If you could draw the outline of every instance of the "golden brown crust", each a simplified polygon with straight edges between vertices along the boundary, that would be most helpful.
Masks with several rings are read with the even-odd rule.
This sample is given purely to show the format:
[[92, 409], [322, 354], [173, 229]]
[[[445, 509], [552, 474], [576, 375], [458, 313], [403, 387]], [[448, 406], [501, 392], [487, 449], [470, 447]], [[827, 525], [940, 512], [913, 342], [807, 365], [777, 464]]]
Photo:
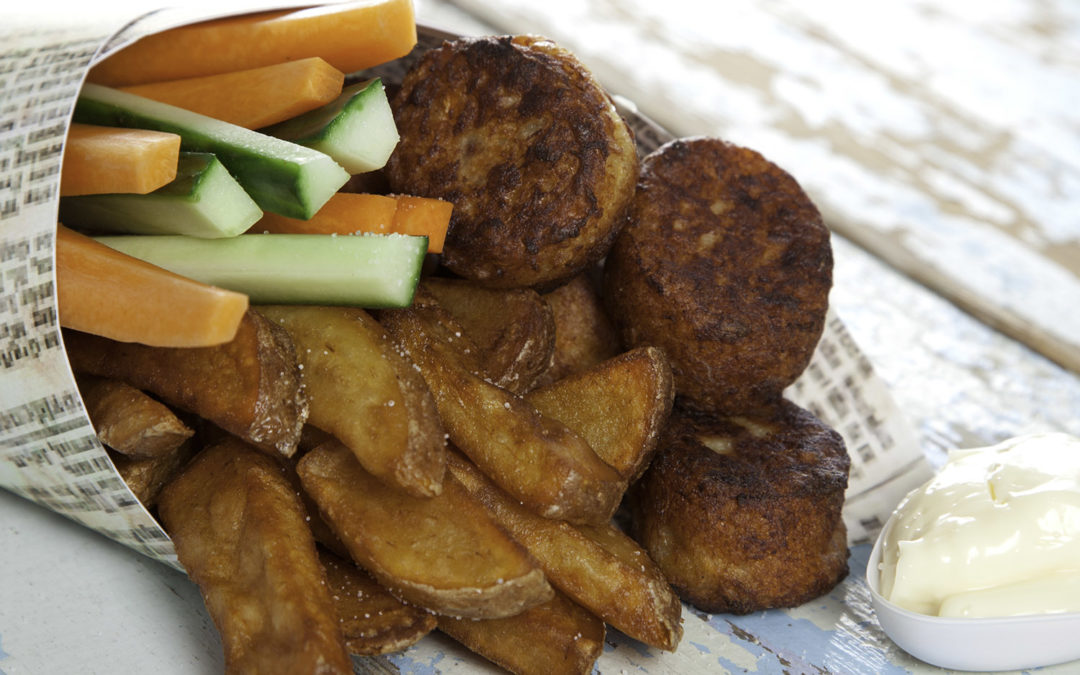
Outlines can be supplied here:
[[555, 341], [551, 367], [540, 377], [537, 386], [545, 385], [572, 374], [581, 372], [619, 354], [621, 346], [613, 325], [604, 308], [599, 293], [586, 272], [578, 275], [562, 286], [541, 296], [551, 308], [555, 329]]
[[631, 132], [609, 98], [572, 54], [547, 40], [529, 35], [457, 39], [427, 53], [407, 74], [393, 103], [401, 140], [385, 169], [393, 191], [442, 198], [455, 204], [442, 262], [457, 274], [495, 287], [550, 286], [573, 275], [601, 257], [620, 225], [637, 176], [638, 162]]
[[462, 456], [451, 451], [448, 456], [448, 471], [509, 535], [526, 548], [544, 572], [551, 584], [603, 620], [627, 635], [653, 647], [674, 652], [682, 637], [681, 604], [659, 568], [633, 540], [609, 523], [593, 526], [575, 526], [566, 522], [542, 517], [530, 511], [497, 487], [488, 477]]
[[492, 384], [479, 376], [475, 345], [463, 350], [467, 338], [451, 315], [419, 288], [412, 307], [379, 312], [380, 322], [426, 380], [452, 444], [464, 452], [508, 492], [542, 516], [578, 523], [606, 522], [615, 511], [627, 486], [616, 470], [600, 459], [586, 441], [557, 420], [543, 415], [520, 396]]
[[549, 305], [533, 289], [490, 289], [469, 280], [431, 277], [424, 280], [421, 285], [459, 323], [480, 350], [479, 356], [487, 377], [492, 383], [518, 394], [531, 390], [539, 377], [548, 370], [552, 360], [556, 339], [554, 319]]
[[434, 615], [420, 608], [403, 603], [354, 563], [320, 548], [319, 555], [339, 620], [346, 646], [351, 654], [364, 655], [385, 654], [406, 649], [436, 628], [437, 620]]
[[381, 480], [417, 496], [433, 496], [440, 491], [445, 468], [445, 433], [424, 380], [398, 352], [378, 322], [363, 310], [352, 307], [294, 306], [264, 306], [259, 307], [260, 313], [287, 332], [293, 342], [302, 371], [302, 383], [309, 402], [309, 424], [330, 433], [351, 449], [364, 468]]
[[635, 534], [681, 596], [703, 611], [745, 613], [767, 608], [796, 606], [828, 591], [847, 574], [846, 532], [841, 515], [850, 462], [841, 437], [808, 412], [784, 400], [768, 412], [751, 417], [722, 418], [684, 411], [674, 413], [662, 437], [658, 454], [634, 490], [631, 501], [635, 518]]
[[556, 593], [552, 599], [515, 616], [501, 619], [475, 620], [442, 616], [438, 618], [439, 629], [470, 649], [513, 673], [542, 673], [546, 675], [582, 675], [593, 672], [594, 666], [604, 647], [605, 623], [561, 593]]
[[168, 453], [152, 457], [134, 457], [117, 453], [107, 447], [107, 451], [117, 471], [136, 498], [148, 509], [156, 506], [159, 493], [180, 471], [194, 455], [198, 447], [194, 439], [190, 439], [174, 448]]
[[100, 441], [117, 452], [134, 459], [147, 459], [170, 455], [195, 433], [166, 406], [142, 391], [117, 380], [81, 375], [77, 378], [80, 395]]
[[524, 398], [545, 416], [558, 420], [583, 438], [603, 461], [609, 464], [629, 483], [636, 481], [653, 456], [660, 432], [672, 408], [674, 389], [670, 366], [662, 351], [651, 347], [641, 347], [608, 359], [582, 372], [571, 375], [528, 393]]
[[697, 409], [739, 413], [776, 400], [806, 367], [824, 327], [832, 265], [829, 235], [817, 210], [792, 177], [754, 151], [707, 137], [672, 141], [645, 159], [627, 225], [617, 238], [605, 265], [605, 298], [626, 346], [649, 344], [661, 347], [671, 359], [681, 403]]
[[152, 393], [171, 406], [197, 414], [261, 449], [288, 457], [294, 453], [309, 412], [308, 404], [300, 384], [300, 372], [292, 343], [286, 331], [249, 308], [232, 341], [217, 346], [193, 348], [166, 348], [119, 342], [77, 331], [64, 331], [66, 353], [74, 370], [123, 381], [135, 387]]
[[437, 613], [476, 618], [497, 618], [512, 615], [550, 599], [553, 590], [522, 548], [508, 538], [449, 475], [439, 496], [421, 499], [384, 485], [362, 469], [349, 450], [334, 440], [309, 452], [296, 466], [304, 489], [353, 560], [362, 566], [397, 598]]
[[207, 609], [221, 633], [227, 672], [292, 673], [349, 673], [353, 672], [300, 499], [277, 462], [232, 437], [202, 451], [161, 493], [158, 511], [176, 547], [178, 559], [201, 590]]

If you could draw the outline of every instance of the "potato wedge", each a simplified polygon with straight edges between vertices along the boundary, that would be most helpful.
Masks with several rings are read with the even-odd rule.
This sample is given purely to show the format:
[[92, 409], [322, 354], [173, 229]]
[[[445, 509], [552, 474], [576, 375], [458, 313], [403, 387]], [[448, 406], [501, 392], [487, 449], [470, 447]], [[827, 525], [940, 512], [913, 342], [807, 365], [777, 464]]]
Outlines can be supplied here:
[[295, 451], [302, 427], [308, 415], [307, 403], [300, 386], [299, 370], [291, 341], [286, 332], [252, 310], [248, 310], [233, 340], [220, 346], [193, 348], [165, 348], [119, 342], [75, 331], [64, 330], [65, 347], [73, 370], [123, 381], [139, 389], [155, 394], [168, 404], [200, 416], [261, 449], [291, 456]]
[[166, 406], [140, 390], [121, 381], [88, 376], [78, 376], [77, 383], [87, 413], [101, 442], [122, 455], [137, 459], [144, 459], [168, 455], [193, 435], [194, 431], [185, 424]]
[[350, 653], [360, 655], [376, 655], [399, 651], [415, 643], [436, 628], [437, 622], [436, 616], [424, 610], [401, 602], [352, 561], [343, 559], [321, 548], [319, 556], [339, 619], [346, 646]]
[[586, 273], [582, 273], [558, 288], [542, 295], [551, 310], [555, 327], [555, 344], [551, 367], [541, 377], [536, 384], [540, 386], [587, 369], [621, 352], [621, 345], [611, 320], [606, 313], [600, 295]]
[[506, 536], [454, 480], [445, 480], [440, 496], [418, 498], [386, 486], [365, 471], [346, 447], [334, 440], [306, 454], [296, 466], [304, 489], [312, 498], [326, 521], [348, 550], [350, 556], [400, 599], [441, 614], [479, 618], [496, 618], [515, 614], [551, 598], [552, 589], [521, 547]]
[[479, 377], [468, 367], [468, 355], [456, 351], [461, 332], [448, 313], [422, 292], [411, 308], [381, 312], [378, 319], [421, 371], [431, 391], [451, 441], [510, 494], [544, 517], [580, 522], [604, 522], [611, 517], [627, 485], [613, 468], [604, 463], [585, 441], [562, 424], [544, 416], [518, 396]]
[[471, 650], [513, 673], [520, 675], [570, 675], [591, 673], [596, 661], [603, 650], [606, 630], [604, 622], [557, 591], [551, 600], [512, 617], [487, 620], [475, 620], [443, 616], [438, 619], [438, 628]]
[[445, 434], [431, 395], [423, 378], [396, 350], [382, 327], [364, 310], [348, 307], [289, 306], [262, 306], [257, 310], [290, 333], [302, 370], [302, 383], [308, 399], [310, 411], [308, 423], [333, 435], [351, 450], [366, 470], [381, 480], [417, 496], [432, 496], [439, 493], [445, 469]]
[[644, 471], [656, 450], [659, 434], [672, 408], [674, 393], [672, 372], [664, 353], [653, 347], [641, 347], [607, 360], [583, 372], [571, 375], [526, 394], [525, 400], [543, 414], [561, 422], [582, 437], [602, 459], [618, 471], [623, 478], [632, 483]]
[[160, 516], [176, 547], [179, 560], [199, 587], [209, 612], [222, 636], [227, 672], [290, 673], [353, 673], [351, 661], [345, 647], [338, 620], [299, 498], [277, 462], [236, 439], [228, 439], [203, 450], [178, 477], [162, 491], [159, 508]]
[[136, 458], [121, 454], [106, 448], [117, 471], [137, 499], [147, 508], [153, 508], [156, 504], [161, 489], [174, 478], [194, 455], [198, 447], [194, 440], [188, 440], [165, 454], [147, 458]]
[[535, 290], [525, 288], [505, 290], [486, 288], [468, 280], [430, 277], [422, 282], [423, 287], [459, 322], [473, 341], [480, 349], [480, 358], [492, 383], [519, 394], [528, 391], [551, 364], [556, 342], [555, 325], [550, 307]]
[[453, 477], [486, 508], [488, 514], [530, 553], [543, 570], [552, 585], [614, 627], [631, 637], [658, 648], [673, 651], [682, 637], [681, 604], [656, 565], [633, 540], [609, 524], [583, 527], [540, 517], [522, 506], [503, 492], [479, 470], [459, 454], [451, 451], [448, 455], [448, 481]]

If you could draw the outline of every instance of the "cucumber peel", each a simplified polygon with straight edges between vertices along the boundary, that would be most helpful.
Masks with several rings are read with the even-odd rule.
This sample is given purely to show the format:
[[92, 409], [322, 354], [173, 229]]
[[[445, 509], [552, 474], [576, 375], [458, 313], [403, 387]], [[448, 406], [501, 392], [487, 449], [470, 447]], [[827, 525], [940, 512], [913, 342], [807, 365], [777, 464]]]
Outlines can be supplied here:
[[349, 173], [324, 153], [293, 143], [137, 95], [86, 82], [75, 107], [74, 121], [92, 124], [159, 130], [181, 135], [181, 150], [213, 153], [262, 209], [294, 218], [308, 219], [349, 179]]
[[427, 237], [392, 234], [337, 235], [275, 234], [244, 234], [227, 239], [203, 239], [178, 235], [127, 235], [94, 237], [98, 241], [115, 249], [195, 280], [247, 294], [253, 303], [345, 305], [372, 308], [398, 308], [411, 304], [427, 249]]
[[383, 168], [400, 139], [381, 78], [376, 78], [345, 87], [337, 99], [321, 107], [262, 130], [264, 133], [326, 153], [353, 175]]
[[111, 194], [62, 197], [60, 204], [60, 218], [66, 225], [98, 232], [120, 232], [134, 234], [180, 234], [208, 238], [231, 237], [243, 233], [262, 217], [263, 212], [213, 154], [181, 152], [176, 179], [149, 194]]

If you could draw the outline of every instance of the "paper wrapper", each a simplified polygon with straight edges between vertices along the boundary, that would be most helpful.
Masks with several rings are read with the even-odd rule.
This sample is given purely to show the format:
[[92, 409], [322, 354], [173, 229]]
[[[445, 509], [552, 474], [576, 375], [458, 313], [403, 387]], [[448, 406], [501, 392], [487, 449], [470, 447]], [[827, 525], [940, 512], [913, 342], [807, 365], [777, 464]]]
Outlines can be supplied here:
[[[169, 537], [125, 486], [99, 441], [86, 414], [65, 355], [57, 314], [54, 248], [63, 148], [75, 99], [88, 69], [107, 55], [143, 35], [212, 16], [183, 10], [152, 12], [132, 20], [131, 15], [104, 16], [96, 9], [96, 19], [16, 17], [0, 26], [0, 31], [0, 146], [0, 486], [77, 521], [145, 555], [182, 570]], [[931, 472], [913, 432], [838, 317], [830, 314], [824, 334], [807, 372], [788, 391], [790, 398], [836, 428], [845, 439], [853, 463], [844, 516], [852, 543], [870, 540], [904, 494], [927, 478]], [[643, 155], [671, 138], [663, 129], [637, 114], [631, 102], [616, 98], [634, 130]], [[421, 27], [420, 42], [412, 57], [452, 36]], [[408, 57], [377, 70], [390, 81], [400, 78], [409, 61]]]

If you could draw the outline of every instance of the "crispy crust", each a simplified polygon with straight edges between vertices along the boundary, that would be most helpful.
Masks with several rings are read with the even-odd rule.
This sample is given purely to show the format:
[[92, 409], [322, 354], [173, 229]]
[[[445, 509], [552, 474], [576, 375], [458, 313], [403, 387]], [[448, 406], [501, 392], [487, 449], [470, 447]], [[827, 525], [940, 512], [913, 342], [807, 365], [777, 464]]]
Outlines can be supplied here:
[[200, 452], [179, 477], [161, 490], [159, 513], [175, 545], [178, 559], [200, 589], [208, 611], [221, 633], [227, 673], [352, 673], [352, 667], [300, 499], [277, 461], [230, 437]]
[[541, 571], [532, 563], [525, 551], [486, 516], [482, 506], [474, 502], [459, 484], [448, 477], [439, 496], [427, 498], [414, 497], [382, 484], [364, 471], [349, 450], [334, 440], [309, 452], [296, 466], [303, 488], [352, 558], [398, 598], [436, 613], [475, 618], [496, 618], [511, 616], [550, 599], [553, 592]]
[[556, 329], [551, 309], [541, 296], [531, 289], [490, 289], [469, 280], [429, 277], [421, 284], [461, 325], [480, 350], [480, 355], [487, 377], [495, 384], [518, 394], [531, 390], [539, 377], [550, 368], [556, 343]]
[[320, 548], [319, 558], [324, 570], [346, 645], [350, 653], [367, 656], [401, 651], [415, 643], [436, 628], [437, 618], [426, 610], [403, 603], [355, 564]]
[[792, 177], [754, 151], [707, 137], [669, 142], [645, 159], [626, 227], [617, 238], [605, 265], [605, 298], [620, 335], [628, 347], [651, 343], [662, 348], [671, 360], [681, 404], [701, 410], [740, 413], [776, 400], [806, 367], [823, 329], [831, 280], [832, 260], [829, 234], [817, 210]]
[[682, 597], [704, 611], [743, 614], [767, 608], [796, 606], [824, 594], [847, 574], [846, 530], [841, 515], [850, 463], [841, 437], [808, 412], [785, 400], [770, 411], [753, 417], [723, 418], [682, 411], [673, 415], [663, 435], [658, 456], [633, 491], [635, 534]]
[[442, 198], [455, 204], [442, 261], [452, 272], [494, 287], [552, 287], [601, 258], [617, 231], [637, 178], [638, 163], [632, 134], [609, 98], [572, 54], [547, 40], [529, 35], [457, 39], [429, 52], [409, 71], [393, 103], [401, 140], [385, 169], [393, 191]]
[[197, 414], [233, 434], [272, 454], [293, 455], [309, 413], [308, 403], [300, 384], [300, 373], [293, 345], [287, 333], [254, 310], [249, 308], [232, 341], [221, 345], [193, 348], [166, 348], [119, 342], [77, 331], [64, 331], [65, 348], [73, 370], [122, 381], [154, 394], [171, 406]]
[[542, 296], [551, 309], [555, 328], [555, 344], [551, 367], [539, 379], [537, 386], [544, 386], [564, 377], [586, 370], [620, 353], [620, 342], [613, 325], [604, 308], [598, 291], [586, 272], [578, 275], [562, 286]]

